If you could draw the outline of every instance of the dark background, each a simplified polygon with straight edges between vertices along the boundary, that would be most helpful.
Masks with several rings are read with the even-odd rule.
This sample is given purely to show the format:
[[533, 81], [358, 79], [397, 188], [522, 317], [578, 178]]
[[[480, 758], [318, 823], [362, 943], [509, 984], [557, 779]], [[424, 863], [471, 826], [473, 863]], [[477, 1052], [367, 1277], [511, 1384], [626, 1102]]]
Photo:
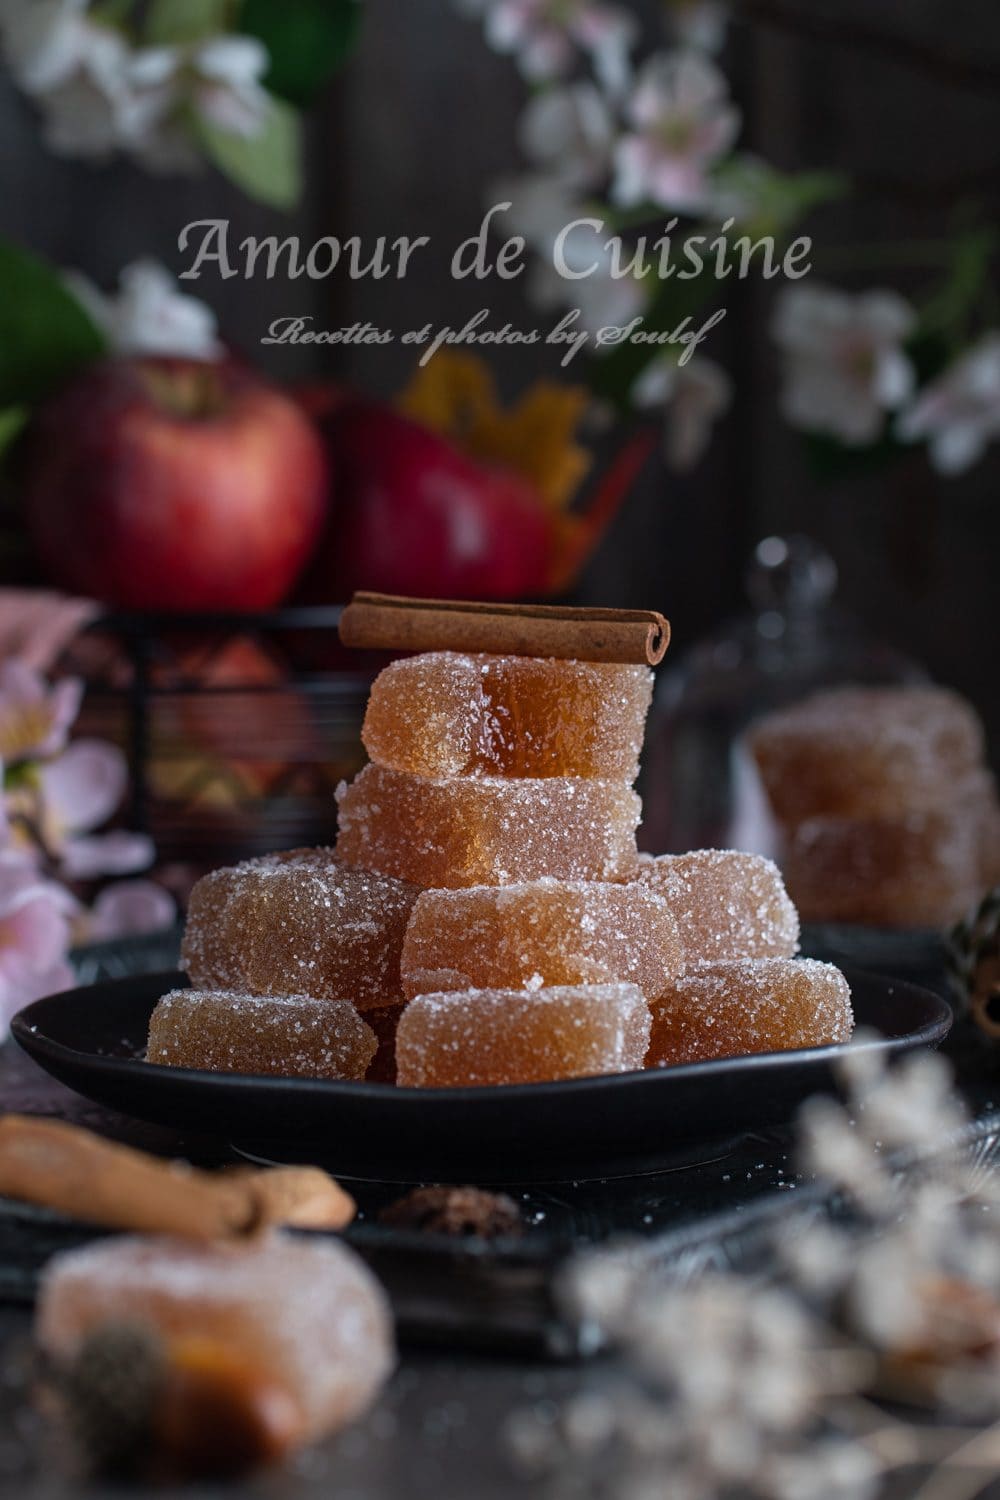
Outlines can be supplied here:
[[[302, 311], [328, 327], [360, 317], [401, 329], [423, 321], [459, 323], [488, 299], [496, 320], [534, 326], [518, 283], [490, 290], [449, 279], [447, 262], [454, 246], [478, 226], [492, 179], [519, 169], [514, 126], [526, 92], [512, 62], [487, 50], [478, 25], [455, 14], [449, 0], [369, 0], [361, 48], [310, 120], [308, 194], [301, 211], [289, 217], [256, 207], [217, 177], [154, 179], [122, 164], [99, 168], [57, 160], [44, 150], [30, 105], [0, 78], [0, 231], [111, 286], [128, 260], [153, 254], [178, 270], [177, 232], [198, 217], [230, 217], [234, 235], [428, 233], [434, 238], [405, 281], [245, 282], [207, 276], [189, 287], [216, 307], [226, 335], [282, 377], [333, 372], [390, 395], [408, 375], [407, 351], [398, 348], [340, 351], [256, 349], [256, 342], [272, 317]], [[806, 464], [801, 440], [776, 415], [776, 363], [766, 330], [769, 293], [757, 282], [727, 293], [729, 316], [708, 350], [734, 373], [738, 394], [705, 462], [683, 479], [653, 463], [582, 583], [583, 601], [658, 606], [669, 612], [681, 647], [741, 607], [740, 575], [750, 546], [771, 531], [803, 530], [829, 546], [841, 570], [841, 600], [875, 632], [921, 659], [933, 674], [973, 697], [1000, 738], [1000, 689], [995, 668], [1000, 448], [958, 481], [938, 478], [919, 449], [888, 473], [820, 482]], [[850, 287], [892, 285], [915, 293], [921, 280], [896, 265], [865, 266], [866, 246], [946, 234], [956, 208], [971, 198], [996, 221], [1000, 185], [1000, 5], [985, 0], [734, 0], [735, 21], [723, 62], [746, 118], [741, 145], [785, 168], [835, 167], [853, 176], [855, 195], [814, 215], [815, 273]], [[508, 393], [537, 372], [556, 373], [551, 351], [503, 352], [496, 366]], [[650, 0], [633, 7], [655, 35], [657, 4]]]

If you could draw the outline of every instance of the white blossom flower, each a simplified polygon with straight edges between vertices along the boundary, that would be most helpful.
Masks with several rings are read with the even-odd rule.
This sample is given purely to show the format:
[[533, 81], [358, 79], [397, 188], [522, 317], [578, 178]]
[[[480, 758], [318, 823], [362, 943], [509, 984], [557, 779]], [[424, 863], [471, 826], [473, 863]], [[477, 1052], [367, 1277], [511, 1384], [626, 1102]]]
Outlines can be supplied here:
[[650, 293], [650, 280], [633, 274], [615, 275], [611, 250], [595, 241], [593, 230], [583, 226], [562, 236], [560, 246], [561, 261], [574, 275], [570, 277], [562, 275], [554, 263], [552, 239], [538, 247], [542, 252], [531, 271], [528, 284], [529, 299], [540, 310], [551, 311], [561, 307], [578, 308], [580, 314], [579, 327], [592, 332], [607, 327], [623, 327], [646, 308]]
[[106, 296], [80, 273], [72, 272], [65, 277], [70, 289], [105, 336], [109, 346], [115, 353], [126, 355], [141, 354], [171, 355], [206, 360], [217, 358], [224, 350], [218, 338], [215, 315], [209, 307], [192, 296], [181, 292], [174, 277], [156, 261], [145, 259], [134, 262], [120, 273], [118, 296]]
[[269, 57], [266, 47], [256, 38], [244, 35], [228, 35], [211, 38], [195, 46], [188, 60], [195, 77], [191, 92], [191, 101], [197, 113], [219, 129], [228, 133], [249, 138], [258, 135], [263, 128], [270, 106], [270, 97], [261, 82], [269, 67]]
[[495, 181], [490, 187], [488, 208], [500, 203], [509, 203], [511, 207], [493, 221], [496, 229], [506, 235], [512, 232], [523, 236], [530, 246], [551, 258], [553, 243], [560, 230], [584, 212], [571, 184], [555, 172], [533, 172]]
[[[545, 313], [572, 306], [580, 309], [580, 327], [592, 331], [605, 326], [623, 326], [646, 307], [651, 281], [631, 274], [612, 276], [613, 257], [607, 241], [599, 241], [592, 226], [580, 225], [568, 228], [587, 213], [580, 205], [569, 183], [553, 173], [533, 173], [493, 183], [490, 203], [508, 202], [512, 205], [499, 222], [505, 234], [512, 231], [523, 236], [537, 254], [528, 276], [527, 295], [532, 305]], [[556, 242], [558, 237], [561, 260], [574, 275], [563, 276], [556, 266]]]
[[647, 202], [672, 210], [696, 211], [706, 203], [710, 189], [708, 170], [733, 144], [739, 130], [740, 114], [729, 98], [725, 77], [709, 60], [693, 50], [655, 55], [644, 64], [625, 110], [632, 130], [622, 136], [615, 150], [615, 177], [611, 195], [623, 206]]
[[581, 188], [591, 187], [608, 173], [616, 131], [613, 118], [605, 97], [593, 83], [582, 82], [572, 85], [554, 87], [537, 93], [530, 99], [522, 115], [519, 127], [520, 145], [529, 159], [561, 180]]
[[33, 95], [42, 94], [66, 82], [75, 71], [85, 65], [97, 38], [110, 34], [93, 25], [86, 15], [88, 0], [0, 0], [0, 40], [14, 79], [23, 90]]
[[578, 48], [589, 54], [598, 77], [607, 89], [618, 92], [625, 86], [629, 73], [628, 57], [638, 29], [632, 16], [621, 7], [594, 0], [471, 0], [465, 0], [460, 8], [483, 16], [487, 41], [497, 51], [514, 55], [524, 76], [532, 81], [543, 81], [564, 76], [571, 68]]
[[704, 52], [717, 53], [724, 46], [730, 15], [728, 5], [719, 0], [664, 0], [668, 27], [674, 40], [681, 45]]
[[967, 470], [980, 459], [990, 443], [1000, 437], [1000, 332], [990, 332], [961, 356], [939, 377], [918, 394], [912, 404], [899, 417], [896, 430], [904, 441], [928, 440], [932, 463], [944, 475], [957, 475]]
[[851, 446], [870, 444], [879, 436], [887, 413], [905, 404], [914, 386], [914, 369], [902, 346], [915, 327], [916, 316], [909, 303], [891, 291], [874, 291], [855, 296], [828, 286], [791, 286], [779, 294], [771, 334], [786, 358], [780, 406], [787, 420], [798, 428], [830, 435]]
[[111, 156], [116, 151], [137, 146], [154, 130], [163, 112], [170, 106], [170, 100], [163, 90], [136, 88], [129, 75], [131, 56], [125, 43], [117, 34], [94, 27], [90, 48], [71, 75], [38, 98], [43, 114], [45, 139], [50, 148], [59, 155], [98, 160]]
[[226, 133], [249, 138], [260, 134], [272, 104], [262, 81], [269, 64], [268, 51], [258, 39], [242, 35], [217, 35], [186, 46], [132, 47], [122, 33], [89, 17], [86, 0], [0, 0], [0, 41], [16, 80], [39, 103], [46, 142], [57, 154], [100, 161], [121, 150], [152, 170], [193, 171], [203, 160], [184, 118], [184, 109]]
[[632, 401], [639, 408], [665, 407], [664, 452], [669, 467], [676, 471], [686, 471], [696, 464], [707, 448], [714, 423], [729, 407], [732, 397], [732, 382], [726, 371], [715, 362], [702, 356], [696, 355], [682, 365], [675, 360], [663, 359], [650, 362], [630, 389]]

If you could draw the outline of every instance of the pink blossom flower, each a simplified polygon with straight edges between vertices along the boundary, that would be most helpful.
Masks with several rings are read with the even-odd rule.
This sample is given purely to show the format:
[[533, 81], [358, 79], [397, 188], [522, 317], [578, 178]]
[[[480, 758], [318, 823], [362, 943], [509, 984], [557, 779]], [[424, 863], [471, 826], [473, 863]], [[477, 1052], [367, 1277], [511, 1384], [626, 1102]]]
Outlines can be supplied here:
[[177, 918], [176, 904], [168, 891], [154, 882], [146, 880], [129, 880], [114, 883], [106, 887], [97, 897], [91, 910], [87, 927], [90, 940], [98, 941], [157, 932], [170, 926]]
[[696, 211], [706, 203], [711, 189], [707, 170], [731, 147], [738, 133], [741, 115], [729, 98], [725, 77], [707, 58], [690, 50], [655, 55], [643, 67], [625, 113], [633, 129], [621, 137], [615, 152], [616, 174], [612, 192], [617, 202], [628, 206], [646, 201], [671, 210]]
[[0, 758], [8, 765], [31, 759], [45, 758], [58, 754], [65, 746], [68, 731], [78, 714], [83, 690], [81, 680], [68, 677], [50, 686], [40, 673], [15, 658], [0, 665]]
[[0, 661], [16, 657], [34, 671], [47, 672], [68, 644], [101, 610], [96, 602], [36, 588], [0, 588]]
[[63, 887], [41, 878], [31, 864], [7, 851], [0, 858], [0, 1037], [4, 1034], [14, 1013], [33, 999], [72, 986], [72, 971], [66, 960], [71, 934], [71, 920], [77, 905]]
[[153, 842], [144, 835], [119, 831], [98, 835], [91, 833], [110, 818], [121, 804], [129, 778], [123, 754], [114, 746], [98, 740], [80, 739], [71, 744], [58, 759], [42, 767], [39, 773], [42, 831], [46, 849], [59, 861], [61, 876], [68, 880], [87, 880], [103, 874], [125, 874], [149, 866], [154, 856]]
[[598, 77], [607, 89], [619, 92], [628, 80], [628, 53], [638, 31], [634, 20], [624, 8], [592, 0], [465, 0], [464, 9], [484, 15], [486, 39], [496, 51], [514, 54], [525, 77], [536, 82], [564, 76], [571, 69], [578, 48], [590, 54]]
[[943, 474], [956, 475], [968, 469], [980, 459], [989, 443], [1000, 438], [1000, 332], [990, 332], [961, 356], [939, 377], [928, 385], [899, 417], [896, 431], [905, 442], [928, 438], [932, 463]]
[[786, 289], [779, 296], [772, 328], [773, 338], [786, 357], [781, 407], [786, 418], [794, 427], [827, 434], [853, 446], [871, 444], [882, 431], [886, 412], [903, 406], [914, 386], [914, 369], [902, 346], [916, 324], [916, 315], [908, 303], [894, 292], [880, 290], [854, 296], [831, 287], [800, 285]]

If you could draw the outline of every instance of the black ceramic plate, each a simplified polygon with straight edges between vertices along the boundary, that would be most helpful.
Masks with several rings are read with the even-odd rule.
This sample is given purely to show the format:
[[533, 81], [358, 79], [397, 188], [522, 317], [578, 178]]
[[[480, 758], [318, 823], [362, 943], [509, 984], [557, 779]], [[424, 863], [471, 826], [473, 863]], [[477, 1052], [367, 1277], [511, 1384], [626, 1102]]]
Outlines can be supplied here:
[[[159, 996], [187, 980], [173, 973], [116, 980], [41, 999], [14, 1017], [13, 1036], [43, 1068], [90, 1099], [148, 1121], [209, 1133], [266, 1153], [265, 1143], [295, 1144], [297, 1159], [314, 1159], [343, 1175], [398, 1181], [546, 1181], [601, 1177], [656, 1170], [701, 1142], [787, 1120], [805, 1096], [837, 1090], [832, 1067], [842, 1048], [830, 1047], [746, 1057], [654, 1071], [502, 1088], [416, 1090], [373, 1084], [223, 1074], [154, 1066], [138, 1060], [144, 1046], [149, 1016]], [[882, 1038], [862, 1044], [892, 1054], [939, 1043], [950, 1029], [951, 1013], [943, 999], [914, 985], [860, 972], [848, 972], [858, 1024], [880, 1031]]]

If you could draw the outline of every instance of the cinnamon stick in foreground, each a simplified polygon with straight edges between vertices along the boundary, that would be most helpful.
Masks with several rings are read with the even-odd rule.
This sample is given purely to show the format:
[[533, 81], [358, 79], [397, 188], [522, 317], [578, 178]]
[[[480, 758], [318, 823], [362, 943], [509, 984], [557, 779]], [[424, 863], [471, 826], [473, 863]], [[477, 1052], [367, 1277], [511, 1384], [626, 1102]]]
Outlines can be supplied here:
[[0, 1120], [0, 1194], [37, 1204], [103, 1227], [207, 1240], [247, 1236], [276, 1223], [315, 1228], [341, 1228], [353, 1218], [356, 1205], [334, 1180], [314, 1167], [208, 1173], [179, 1162], [170, 1162], [109, 1141], [86, 1130], [56, 1121], [9, 1115]]
[[659, 664], [670, 641], [670, 623], [657, 611], [429, 600], [358, 591], [342, 613], [339, 638], [346, 647], [399, 651], [453, 650], [492, 654], [549, 657], [584, 661]]

